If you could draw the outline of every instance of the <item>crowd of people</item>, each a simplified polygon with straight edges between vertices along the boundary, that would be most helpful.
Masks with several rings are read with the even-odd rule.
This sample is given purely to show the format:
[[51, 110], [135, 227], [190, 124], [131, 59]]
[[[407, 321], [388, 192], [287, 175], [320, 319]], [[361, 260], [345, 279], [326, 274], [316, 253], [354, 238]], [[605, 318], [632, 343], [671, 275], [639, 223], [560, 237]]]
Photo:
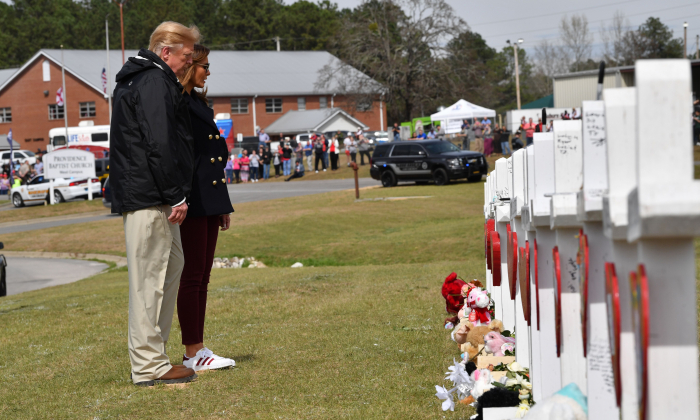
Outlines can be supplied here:
[[40, 154], [36, 154], [36, 164], [30, 164], [29, 159], [24, 159], [21, 163], [20, 160], [15, 160], [14, 163], [8, 162], [2, 164], [0, 176], [0, 195], [7, 195], [10, 189], [25, 183], [35, 176], [38, 175], [43, 174], [43, 162]]
[[[535, 132], [549, 132], [553, 130], [552, 120], [545, 126], [539, 117], [536, 124], [532, 118], [527, 119], [523, 116], [517, 130], [513, 133], [504, 125], [494, 124], [489, 118], [476, 119], [471, 123], [465, 119], [462, 124], [460, 135], [462, 138], [462, 150], [470, 150], [473, 143], [475, 150], [487, 156], [498, 153], [508, 156], [514, 151], [518, 150], [528, 145], [532, 144]], [[526, 137], [523, 142], [522, 136]]]
[[[276, 147], [273, 151], [273, 142], [269, 136], [263, 129], [258, 133], [259, 142], [257, 150], [242, 150], [239, 154], [230, 154], [225, 170], [227, 183], [243, 183], [264, 181], [272, 178], [286, 177], [287, 181], [303, 177], [307, 167], [317, 172], [335, 171], [339, 169], [341, 152], [346, 155], [345, 164], [350, 167], [352, 161], [357, 163], [357, 154], [360, 153], [360, 165], [370, 164], [370, 142], [359, 127], [357, 132], [344, 134], [340, 130], [331, 137], [322, 134], [312, 134], [307, 141], [297, 141], [295, 137], [286, 137], [280, 133], [280, 141], [274, 143]], [[343, 138], [341, 147], [340, 138]]]

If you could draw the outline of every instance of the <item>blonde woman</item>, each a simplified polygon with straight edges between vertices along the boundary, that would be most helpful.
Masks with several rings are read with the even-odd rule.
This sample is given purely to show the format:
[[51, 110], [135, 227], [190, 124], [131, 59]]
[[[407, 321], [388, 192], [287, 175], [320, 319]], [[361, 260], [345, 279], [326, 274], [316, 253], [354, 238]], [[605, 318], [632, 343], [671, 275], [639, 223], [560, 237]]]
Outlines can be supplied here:
[[189, 210], [186, 218], [180, 228], [185, 263], [180, 282], [177, 300], [177, 311], [182, 333], [182, 343], [185, 347], [183, 358], [183, 365], [196, 371], [218, 369], [234, 366], [235, 362], [231, 359], [216, 355], [204, 345], [204, 327], [207, 299], [208, 286], [219, 230], [226, 231], [230, 225], [230, 215], [233, 211], [226, 182], [222, 177], [228, 151], [225, 139], [219, 136], [219, 132], [214, 120], [213, 110], [208, 107], [204, 86], [209, 73], [208, 48], [196, 44], [194, 48], [193, 63], [181, 80], [185, 90], [184, 99], [188, 106], [194, 139], [194, 152], [195, 170], [192, 183], [192, 192], [188, 200]]

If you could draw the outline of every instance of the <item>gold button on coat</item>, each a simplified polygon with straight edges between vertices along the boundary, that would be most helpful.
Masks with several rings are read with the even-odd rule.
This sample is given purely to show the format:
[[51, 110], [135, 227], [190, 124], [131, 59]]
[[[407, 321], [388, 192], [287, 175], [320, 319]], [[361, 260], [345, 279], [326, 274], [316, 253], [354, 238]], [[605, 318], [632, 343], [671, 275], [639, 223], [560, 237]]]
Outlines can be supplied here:
[[221, 182], [222, 180], [222, 183], [226, 183], [226, 182], [225, 178], [222, 178]]
[[215, 179], [212, 184], [213, 185], [215, 186], [217, 183], [217, 182]]
[[216, 139], [219, 139], [221, 137], [218, 135], [216, 135]]
[[218, 157], [218, 159], [221, 163], [222, 160], [222, 157]]
[[213, 137], [210, 133], [209, 138], [210, 139], [214, 138]]
[[214, 163], [215, 161], [215, 159], [213, 158], [211, 158], [211, 163]]

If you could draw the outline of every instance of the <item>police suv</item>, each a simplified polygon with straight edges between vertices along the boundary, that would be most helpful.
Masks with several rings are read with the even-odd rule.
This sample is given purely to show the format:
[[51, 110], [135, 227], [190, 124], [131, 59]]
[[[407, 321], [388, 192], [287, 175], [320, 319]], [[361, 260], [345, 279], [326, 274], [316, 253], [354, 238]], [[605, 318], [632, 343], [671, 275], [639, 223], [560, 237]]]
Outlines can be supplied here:
[[418, 140], [393, 142], [377, 145], [372, 157], [370, 173], [371, 177], [382, 182], [383, 187], [395, 186], [398, 182], [409, 181], [418, 183], [434, 181], [436, 185], [444, 185], [455, 179], [466, 179], [471, 182], [481, 181], [482, 175], [488, 174], [488, 164], [483, 154], [472, 151], [463, 151], [449, 141], [437, 140]]
[[[10, 191], [10, 196], [15, 207], [21, 207], [25, 205], [38, 204], [43, 204], [48, 198], [50, 183], [50, 179], [45, 179], [43, 175], [38, 175], [31, 178], [25, 185], [24, 183], [17, 187], [13, 187]], [[88, 194], [87, 179], [78, 180], [58, 178], [54, 180], [54, 201], [58, 203], [77, 198], [87, 198]], [[101, 192], [101, 186], [99, 178], [93, 178], [91, 186], [92, 193], [94, 197], [99, 196]]]

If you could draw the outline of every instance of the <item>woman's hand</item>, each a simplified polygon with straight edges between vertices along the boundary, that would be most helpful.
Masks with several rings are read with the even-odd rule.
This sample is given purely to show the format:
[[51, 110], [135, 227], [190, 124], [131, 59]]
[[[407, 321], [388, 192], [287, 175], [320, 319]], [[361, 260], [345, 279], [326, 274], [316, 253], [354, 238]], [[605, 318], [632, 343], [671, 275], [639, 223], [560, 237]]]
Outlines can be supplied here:
[[221, 227], [221, 231], [225, 231], [229, 229], [230, 225], [230, 215], [226, 214], [219, 216], [219, 226]]

